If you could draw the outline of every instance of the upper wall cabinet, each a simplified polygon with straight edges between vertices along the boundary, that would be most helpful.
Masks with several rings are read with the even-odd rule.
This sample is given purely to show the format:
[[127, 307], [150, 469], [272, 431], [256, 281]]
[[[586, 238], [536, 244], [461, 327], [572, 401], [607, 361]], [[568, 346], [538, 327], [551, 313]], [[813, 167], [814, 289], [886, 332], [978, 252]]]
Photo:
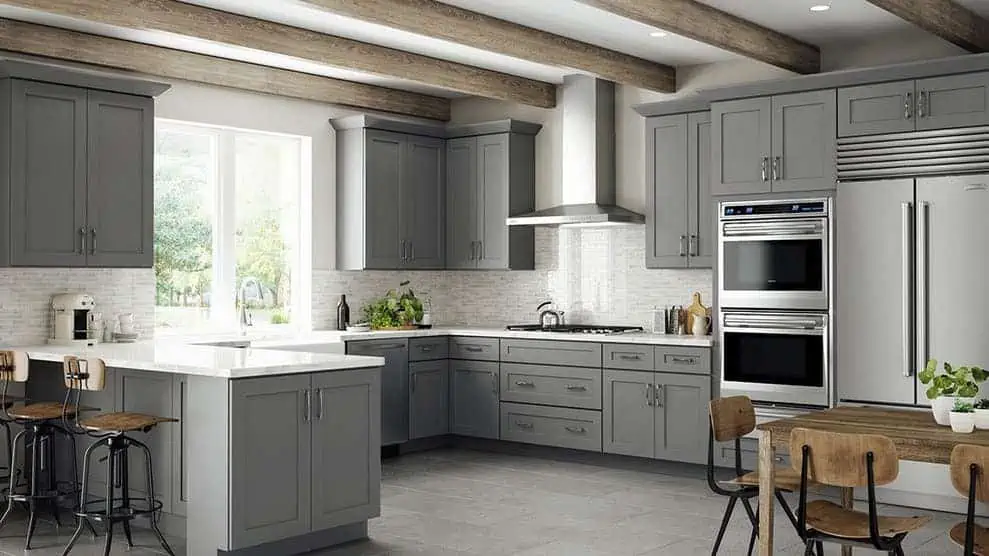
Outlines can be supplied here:
[[835, 90], [824, 90], [716, 103], [712, 103], [712, 195], [727, 195], [826, 190], [835, 188]]
[[843, 88], [838, 91], [838, 135], [844, 137], [975, 126], [989, 125], [989, 73], [965, 74]]
[[0, 179], [0, 198], [9, 199], [9, 217], [0, 234], [6, 235], [0, 246], [3, 262], [12, 266], [99, 267], [151, 267], [153, 263], [153, 225], [154, 101], [151, 97], [27, 80], [7, 78], [0, 82], [0, 105], [8, 107], [1, 112], [0, 156], [10, 171]]
[[713, 202], [711, 196], [710, 162], [711, 158], [711, 120], [709, 112], [648, 118], [646, 123], [647, 243], [645, 267], [650, 268], [710, 268], [713, 261], [714, 245]]
[[541, 126], [520, 122], [499, 122], [486, 129], [475, 129], [460, 131], [486, 131], [491, 133], [450, 138], [447, 142], [447, 267], [453, 269], [479, 269], [530, 270], [534, 268], [534, 231], [532, 227], [511, 227], [506, 224], [507, 217], [533, 210], [535, 202], [535, 135]]

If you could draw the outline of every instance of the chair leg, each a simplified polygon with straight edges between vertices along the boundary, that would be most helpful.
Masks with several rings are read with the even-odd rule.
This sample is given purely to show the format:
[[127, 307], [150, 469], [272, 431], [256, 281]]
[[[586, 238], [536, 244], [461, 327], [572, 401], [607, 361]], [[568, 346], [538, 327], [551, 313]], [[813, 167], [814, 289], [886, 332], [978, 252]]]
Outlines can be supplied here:
[[[53, 432], [51, 435], [42, 438], [42, 446], [43, 456], [42, 463], [46, 468], [46, 475], [48, 488], [49, 492], [57, 495], [58, 490], [57, 473], [55, 451], [55, 436]], [[60, 511], [58, 498], [57, 496], [50, 501], [50, 510], [57, 528], [61, 527]]]
[[783, 509], [788, 519], [791, 523], [795, 529], [799, 528], [798, 527], [798, 523], [796, 517], [789, 506], [782, 492], [777, 490], [775, 494], [776, 497]]
[[16, 459], [16, 446], [18, 442], [26, 436], [27, 430], [25, 429], [18, 432], [15, 436], [11, 444], [10, 461], [10, 474], [8, 482], [8, 488], [7, 507], [0, 519], [0, 530], [5, 525], [13, 511], [15, 503], [12, 496], [16, 487], [16, 475], [15, 471]]
[[758, 523], [757, 512], [752, 508], [751, 501], [747, 498], [742, 498], [741, 501], [744, 508], [748, 516], [750, 521], [755, 528], [758, 529]]
[[113, 529], [113, 522], [108, 522], [106, 527], [105, 536], [104, 552], [104, 556], [110, 556], [111, 547], [112, 543]]
[[[62, 556], [68, 556], [68, 555], [81, 535], [84, 527], [84, 523], [89, 523], [87, 519], [80, 517], [76, 528], [73, 534], [68, 543], [62, 552]], [[91, 523], [89, 528], [92, 528]]]
[[[154, 488], [154, 482], [152, 458], [150, 450], [145, 444], [131, 439], [132, 444], [139, 446], [142, 450], [146, 460], [147, 472], [147, 500], [150, 508], [153, 508], [157, 503]], [[158, 526], [158, 512], [153, 511], [150, 515], [150, 525], [153, 532], [159, 541], [162, 547], [169, 556], [176, 556], [170, 547], [163, 535]]]
[[896, 544], [894, 548], [893, 554], [896, 556], [904, 556], [904, 552], [902, 547], [900, 544]]
[[823, 542], [821, 541], [816, 541], [816, 552], [817, 556], [824, 556], [824, 549]]
[[[84, 455], [84, 463], [82, 479], [80, 486], [80, 491], [79, 512], [86, 512], [86, 500], [88, 496], [88, 481], [91, 459], [92, 455], [96, 448], [106, 443], [106, 440], [99, 440], [88, 447]], [[74, 545], [77, 541], [82, 532], [84, 526], [89, 528], [94, 539], [97, 537], [95, 529], [88, 518], [79, 517], [76, 530], [62, 553], [62, 556], [68, 556]]]
[[[130, 509], [130, 504], [128, 462], [128, 450], [125, 448], [119, 452], [119, 460], [118, 462], [119, 468], [118, 472], [121, 478], [121, 507], [125, 509]], [[122, 524], [128, 547], [134, 548], [130, 521], [123, 521]]]
[[737, 497], [732, 496], [729, 499], [722, 521], [719, 531], [716, 538], [714, 546], [712, 550], [712, 556], [717, 556], [719, 549], [736, 504], [739, 501]]
[[805, 549], [804, 556], [814, 556], [814, 551], [815, 545], [813, 539], [808, 539], [805, 543]]
[[37, 503], [33, 497], [37, 495], [38, 490], [39, 472], [39, 459], [40, 444], [38, 427], [34, 426], [32, 432], [31, 476], [30, 479], [30, 492], [31, 498], [28, 504], [29, 508], [29, 516], [25, 546], [25, 550], [30, 550], [30, 545], [36, 525], [37, 515]]
[[758, 520], [758, 510], [755, 515], [755, 523], [752, 529], [747, 554], [747, 556], [752, 556], [755, 545], [758, 535], [759, 529]]

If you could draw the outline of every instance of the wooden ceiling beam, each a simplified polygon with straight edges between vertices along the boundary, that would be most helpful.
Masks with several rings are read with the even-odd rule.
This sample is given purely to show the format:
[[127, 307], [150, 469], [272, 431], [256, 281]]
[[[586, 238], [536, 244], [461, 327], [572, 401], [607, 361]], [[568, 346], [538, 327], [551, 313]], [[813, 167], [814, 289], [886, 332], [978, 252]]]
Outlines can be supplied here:
[[547, 108], [555, 107], [557, 87], [553, 84], [358, 41], [350, 39], [172, 0], [2, 0], [4, 4], [85, 20], [127, 29], [164, 32], [251, 49], [279, 54], [334, 67], [421, 83], [467, 94]]
[[803, 74], [820, 72], [821, 56], [818, 48], [771, 29], [759, 25], [693, 0], [577, 0], [583, 3], [654, 27], [782, 68]]
[[989, 51], [989, 19], [984, 18], [967, 8], [951, 0], [867, 0], [872, 4], [885, 10], [943, 39], [969, 51], [977, 53]]
[[0, 50], [40, 56], [163, 77], [347, 106], [365, 110], [374, 110], [446, 121], [450, 119], [450, 103], [448, 99], [258, 65], [51, 27], [0, 18]]
[[662, 92], [673, 92], [677, 89], [675, 68], [573, 39], [532, 28], [432, 0], [304, 0], [308, 5], [344, 16], [417, 34], [436, 38], [537, 63], [586, 71], [612, 81]]

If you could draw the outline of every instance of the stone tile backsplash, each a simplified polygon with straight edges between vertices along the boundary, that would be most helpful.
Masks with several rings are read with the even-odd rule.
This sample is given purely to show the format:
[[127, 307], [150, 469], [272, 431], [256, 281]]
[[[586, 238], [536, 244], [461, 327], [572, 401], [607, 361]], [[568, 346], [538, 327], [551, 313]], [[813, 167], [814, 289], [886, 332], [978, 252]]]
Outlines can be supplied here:
[[430, 299], [434, 322], [440, 324], [501, 325], [520, 322], [535, 322], [535, 306], [549, 299], [566, 312], [567, 321], [594, 324], [618, 324], [651, 327], [653, 307], [689, 303], [691, 293], [699, 290], [706, 305], [712, 301], [713, 280], [711, 270], [650, 270], [644, 268], [645, 226], [606, 228], [536, 228], [536, 271], [417, 271], [403, 272], [381, 271], [363, 272], [315, 271], [313, 283], [313, 320], [315, 329], [334, 326], [336, 305], [341, 293], [346, 293], [353, 317], [358, 319], [364, 303], [408, 279], [412, 288]]

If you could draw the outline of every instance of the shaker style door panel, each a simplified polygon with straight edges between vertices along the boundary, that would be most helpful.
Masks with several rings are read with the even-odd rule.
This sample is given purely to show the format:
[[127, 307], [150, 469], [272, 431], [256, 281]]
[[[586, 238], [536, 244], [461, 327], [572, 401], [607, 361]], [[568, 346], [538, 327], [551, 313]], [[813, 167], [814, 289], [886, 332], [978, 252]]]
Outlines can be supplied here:
[[687, 125], [688, 135], [688, 237], [688, 259], [690, 268], [713, 268], [716, 243], [714, 208], [711, 186], [711, 155], [712, 127], [710, 113], [696, 113], [688, 115]]
[[450, 385], [447, 359], [430, 361], [415, 362], [410, 364], [410, 439], [416, 439], [443, 435], [449, 433], [450, 426], [449, 422], [450, 410], [449, 405]]
[[366, 219], [365, 268], [372, 269], [388, 270], [401, 268], [404, 263], [403, 235], [401, 227], [403, 207], [401, 192], [405, 144], [406, 139], [404, 135], [368, 129], [365, 133], [365, 202]]
[[404, 239], [409, 243], [405, 267], [419, 269], [443, 269], [445, 261], [445, 149], [444, 140], [435, 138], [410, 136], [407, 139], [406, 158], [403, 162], [402, 190]]
[[688, 264], [688, 191], [690, 187], [688, 180], [688, 115], [676, 115], [651, 118], [646, 121], [647, 205], [646, 268], [685, 268]]
[[655, 409], [652, 404], [652, 385], [656, 374], [648, 372], [610, 370], [606, 369], [604, 373], [603, 420], [603, 452], [653, 458], [655, 449]]
[[448, 270], [473, 269], [477, 265], [475, 244], [479, 237], [478, 232], [478, 198], [477, 137], [448, 139], [446, 149], [446, 227], [446, 263]]
[[88, 114], [88, 192], [87, 200], [88, 240], [88, 265], [104, 267], [134, 267], [151, 268], [153, 261], [154, 99], [99, 91], [90, 91]]
[[836, 182], [836, 93], [833, 89], [777, 96], [772, 98], [773, 114], [773, 157], [771, 162], [772, 190], [777, 192], [809, 191], [834, 189]]
[[899, 82], [851, 87], [839, 89], [837, 93], [838, 103], [838, 137], [845, 137], [913, 131], [915, 127], [915, 119], [916, 113], [914, 89], [914, 81]]
[[770, 192], [769, 158], [771, 154], [771, 98], [754, 98], [743, 100], [713, 103], [712, 108], [712, 162], [714, 170], [712, 189], [712, 195], [728, 195], [766, 193]]
[[707, 376], [698, 376], [657, 373], [656, 378], [654, 403], [656, 411], [655, 440], [656, 449], [655, 458], [699, 464], [706, 461], [709, 425], [708, 408], [711, 397], [711, 378]]
[[916, 82], [917, 100], [918, 104], [916, 125], [918, 130], [941, 129], [989, 125], [989, 72], [977, 73], [923, 79]]
[[11, 80], [10, 208], [10, 263], [15, 266], [44, 266], [85, 267], [86, 199], [87, 90], [83, 89], [29, 81]]
[[480, 201], [477, 224], [478, 250], [478, 269], [508, 269], [510, 261], [509, 256], [509, 229], [506, 223], [509, 211], [510, 166], [509, 135], [504, 134], [477, 137], [477, 147], [478, 197]]
[[347, 353], [353, 355], [362, 355], [382, 357], [386, 360], [381, 370], [381, 396], [382, 400], [381, 437], [382, 446], [406, 442], [409, 438], [409, 400], [408, 339], [395, 339], [393, 340], [372, 340], [347, 342]]
[[499, 366], [497, 362], [450, 360], [451, 396], [451, 433], [465, 436], [494, 439], [499, 438]]

